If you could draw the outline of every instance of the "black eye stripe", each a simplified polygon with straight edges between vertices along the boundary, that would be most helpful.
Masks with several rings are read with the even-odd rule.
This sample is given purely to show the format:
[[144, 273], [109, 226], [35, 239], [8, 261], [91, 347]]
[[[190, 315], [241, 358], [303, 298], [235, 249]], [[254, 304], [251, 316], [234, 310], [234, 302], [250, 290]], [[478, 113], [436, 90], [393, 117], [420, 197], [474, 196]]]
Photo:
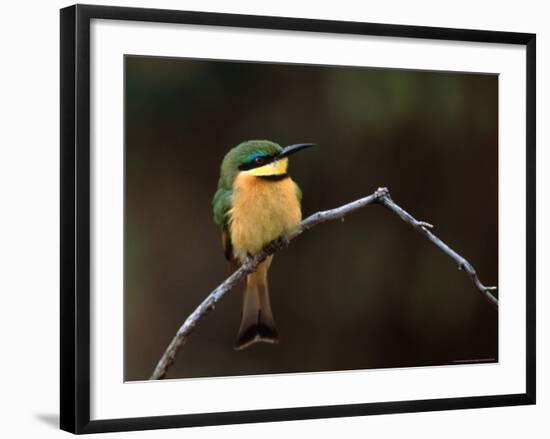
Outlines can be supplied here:
[[[240, 170], [248, 170], [263, 166], [270, 163], [274, 161], [278, 158], [278, 155], [273, 155], [271, 156], [266, 156], [256, 157], [253, 159], [240, 165], [238, 168]], [[260, 158], [264, 160], [260, 163], [256, 163], [256, 159]]]

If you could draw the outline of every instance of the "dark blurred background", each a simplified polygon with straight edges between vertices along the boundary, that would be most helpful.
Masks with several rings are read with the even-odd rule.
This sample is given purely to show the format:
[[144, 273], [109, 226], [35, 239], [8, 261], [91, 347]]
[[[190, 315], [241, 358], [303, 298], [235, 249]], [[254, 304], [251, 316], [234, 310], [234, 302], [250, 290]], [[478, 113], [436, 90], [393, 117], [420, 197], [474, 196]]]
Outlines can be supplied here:
[[[171, 339], [190, 312], [229, 274], [221, 247], [220, 230], [212, 221], [211, 204], [224, 154], [241, 141], [266, 138], [282, 145], [313, 141], [321, 146], [292, 157], [290, 173], [303, 190], [303, 215], [334, 207], [372, 193], [379, 186], [388, 186], [394, 200], [418, 219], [435, 224], [435, 233], [474, 264], [484, 284], [498, 284], [498, 78], [494, 75], [301, 65], [266, 64], [126, 56], [125, 81], [126, 190], [125, 209], [125, 380], [146, 380]], [[220, 376], [454, 364], [466, 360], [496, 361], [498, 357], [498, 313], [449, 258], [392, 213], [379, 206], [370, 206], [338, 222], [331, 222], [310, 230], [277, 255], [269, 273], [272, 304], [281, 339], [278, 345], [257, 344], [241, 352], [232, 350], [240, 318], [241, 290], [232, 290], [198, 326], [169, 371], [168, 378]]]

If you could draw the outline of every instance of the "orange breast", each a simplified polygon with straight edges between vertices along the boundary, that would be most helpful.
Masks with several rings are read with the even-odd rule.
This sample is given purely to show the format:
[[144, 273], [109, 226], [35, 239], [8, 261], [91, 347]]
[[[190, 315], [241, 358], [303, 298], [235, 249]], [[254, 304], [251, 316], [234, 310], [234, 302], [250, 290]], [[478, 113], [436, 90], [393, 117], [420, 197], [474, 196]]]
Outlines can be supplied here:
[[265, 180], [251, 175], [241, 174], [235, 179], [232, 206], [229, 214], [231, 239], [235, 255], [242, 261], [249, 254], [253, 255], [258, 252], [267, 244], [283, 234], [287, 233], [297, 226], [301, 220], [301, 209], [297, 194], [296, 184], [289, 178], [278, 181]]

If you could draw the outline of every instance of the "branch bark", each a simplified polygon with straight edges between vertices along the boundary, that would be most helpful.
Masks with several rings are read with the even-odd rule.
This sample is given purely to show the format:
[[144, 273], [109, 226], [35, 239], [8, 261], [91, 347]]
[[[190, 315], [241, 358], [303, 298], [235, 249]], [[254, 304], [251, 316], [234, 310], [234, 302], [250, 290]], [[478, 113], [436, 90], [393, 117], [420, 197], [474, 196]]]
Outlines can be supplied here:
[[472, 265], [430, 231], [433, 226], [429, 223], [417, 220], [402, 208], [393, 202], [387, 188], [379, 188], [373, 194], [336, 208], [315, 213], [303, 220], [294, 231], [270, 243], [260, 252], [254, 256], [249, 258], [232, 274], [209, 294], [197, 308], [191, 313], [180, 327], [157, 364], [149, 380], [156, 380], [165, 378], [168, 370], [174, 363], [177, 354], [186, 342], [199, 321], [211, 311], [219, 300], [249, 274], [255, 271], [257, 267], [264, 259], [289, 245], [292, 240], [313, 227], [324, 222], [340, 219], [355, 211], [371, 204], [380, 204], [396, 214], [403, 220], [418, 231], [458, 264], [459, 271], [464, 269], [476, 287], [494, 306], [498, 308], [498, 299], [490, 292], [497, 289], [497, 287], [488, 287], [481, 283]]

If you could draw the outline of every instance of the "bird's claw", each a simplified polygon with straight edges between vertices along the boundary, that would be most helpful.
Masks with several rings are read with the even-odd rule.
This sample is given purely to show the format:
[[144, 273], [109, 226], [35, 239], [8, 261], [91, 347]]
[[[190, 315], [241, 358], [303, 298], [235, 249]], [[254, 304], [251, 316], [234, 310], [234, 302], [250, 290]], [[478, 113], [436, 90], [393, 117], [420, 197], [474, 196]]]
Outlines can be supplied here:
[[280, 237], [271, 242], [265, 247], [265, 251], [269, 254], [273, 254], [274, 253], [278, 250], [286, 247], [289, 245], [290, 241], [286, 235], [284, 235]]
[[281, 235], [283, 236], [279, 237], [277, 241], [281, 248], [284, 248], [289, 246], [290, 242], [290, 240], [287, 235]]

